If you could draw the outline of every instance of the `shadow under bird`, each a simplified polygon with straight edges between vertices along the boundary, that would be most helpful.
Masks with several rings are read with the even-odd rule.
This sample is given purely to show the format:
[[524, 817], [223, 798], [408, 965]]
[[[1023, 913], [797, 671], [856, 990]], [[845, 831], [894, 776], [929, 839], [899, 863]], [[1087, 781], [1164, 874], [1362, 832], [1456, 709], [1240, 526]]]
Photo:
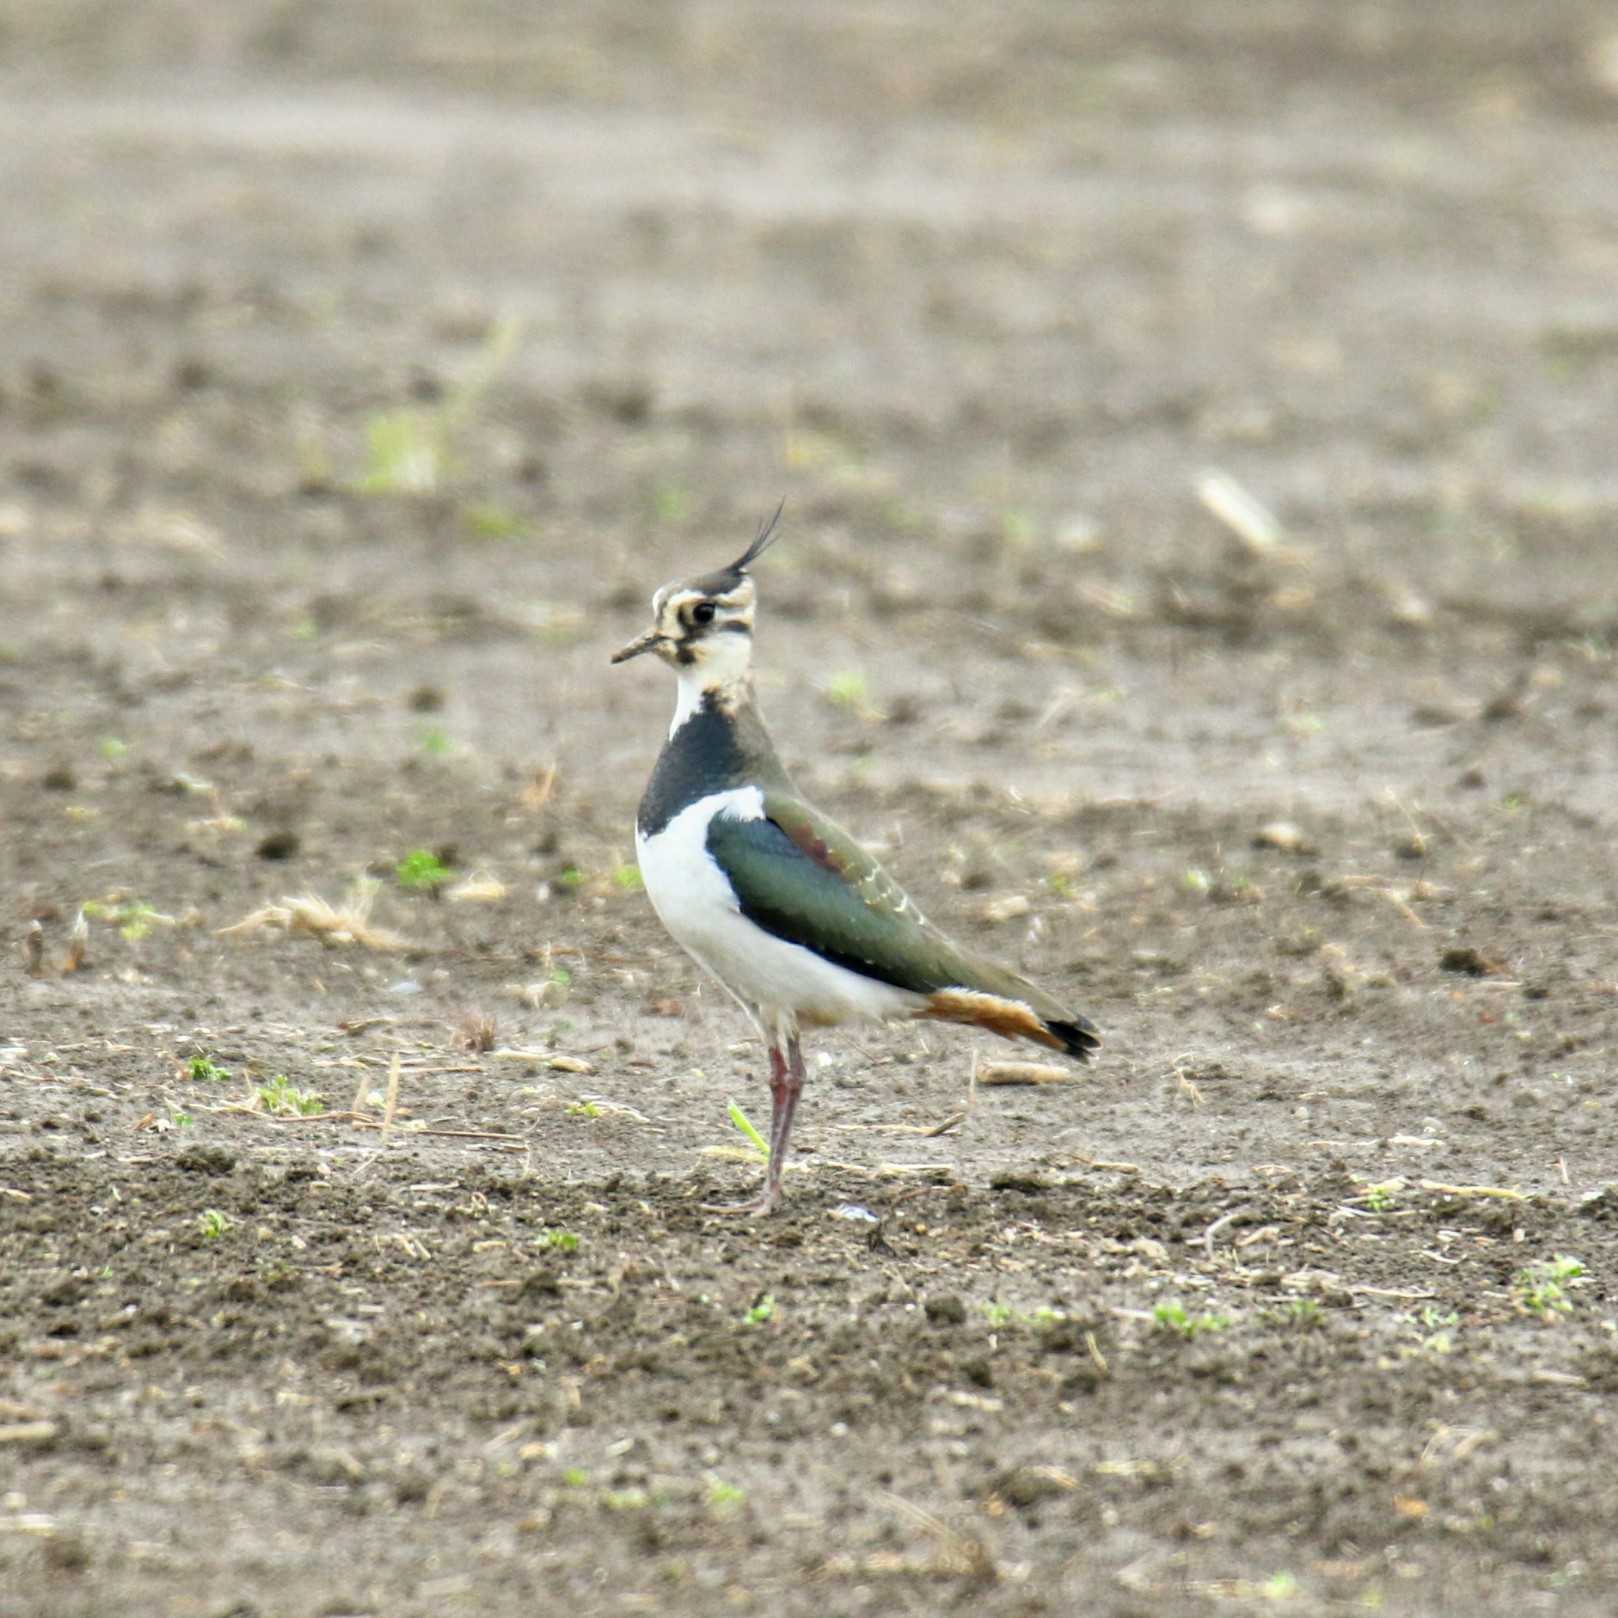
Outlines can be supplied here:
[[713, 1211], [764, 1214], [776, 1204], [804, 1073], [799, 1028], [863, 1020], [931, 1019], [968, 1024], [1054, 1048], [1082, 1062], [1101, 1044], [1094, 1025], [1025, 978], [966, 950], [926, 920], [905, 892], [845, 830], [803, 800], [781, 763], [758, 711], [750, 667], [756, 588], [747, 570], [777, 537], [780, 507], [740, 558], [716, 572], [662, 586], [652, 598], [653, 625], [612, 656], [615, 664], [651, 651], [674, 670], [679, 683], [674, 718], [637, 813], [636, 848], [647, 895], [671, 936], [743, 1006], [769, 1050], [772, 1109], [767, 1177], [757, 1198]]

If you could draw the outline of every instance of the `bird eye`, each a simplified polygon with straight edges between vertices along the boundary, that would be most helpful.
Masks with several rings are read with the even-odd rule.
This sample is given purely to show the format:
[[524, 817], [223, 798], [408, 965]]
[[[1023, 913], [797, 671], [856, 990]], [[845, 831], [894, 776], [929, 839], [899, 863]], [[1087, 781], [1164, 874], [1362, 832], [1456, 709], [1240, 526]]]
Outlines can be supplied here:
[[716, 613], [716, 605], [710, 601], [703, 601], [696, 604], [692, 610], [692, 621], [699, 625], [706, 625], [712, 622]]

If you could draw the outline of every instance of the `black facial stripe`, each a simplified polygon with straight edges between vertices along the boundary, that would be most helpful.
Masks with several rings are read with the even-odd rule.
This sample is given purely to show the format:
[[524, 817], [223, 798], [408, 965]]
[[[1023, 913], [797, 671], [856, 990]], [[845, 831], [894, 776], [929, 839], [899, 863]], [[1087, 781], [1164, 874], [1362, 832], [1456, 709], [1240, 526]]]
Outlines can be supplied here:
[[752, 631], [750, 622], [744, 619], [717, 619], [705, 624], [681, 621], [675, 638], [683, 648], [719, 632], [737, 633], [751, 635]]

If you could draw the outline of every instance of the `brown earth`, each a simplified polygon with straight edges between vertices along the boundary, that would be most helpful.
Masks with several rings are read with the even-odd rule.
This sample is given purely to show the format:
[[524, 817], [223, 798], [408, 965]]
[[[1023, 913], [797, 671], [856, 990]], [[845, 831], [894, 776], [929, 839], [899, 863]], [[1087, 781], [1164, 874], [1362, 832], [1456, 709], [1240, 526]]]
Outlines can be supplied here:
[[[159, 4], [8, 6], [0, 103], [0, 926], [0, 1613], [14, 1615], [683, 1614], [1610, 1613], [1618, 1609], [1618, 1119], [1618, 461], [1618, 22], [1604, 4], [1018, 4], [946, 22], [936, 6], [562, 8]], [[974, 1063], [1011, 1050], [951, 1029], [817, 1036], [786, 1211], [728, 1223], [698, 1206], [752, 1182], [726, 1100], [765, 1116], [762, 1052], [660, 932], [633, 878], [630, 821], [672, 700], [661, 670], [606, 667], [663, 578], [726, 560], [783, 493], [788, 536], [760, 569], [762, 698], [804, 789], [878, 846], [932, 915], [1073, 999], [1107, 1034], [1102, 1062], [1062, 1086], [970, 1089]], [[385, 950], [237, 921], [302, 894], [343, 905], [369, 876]]]

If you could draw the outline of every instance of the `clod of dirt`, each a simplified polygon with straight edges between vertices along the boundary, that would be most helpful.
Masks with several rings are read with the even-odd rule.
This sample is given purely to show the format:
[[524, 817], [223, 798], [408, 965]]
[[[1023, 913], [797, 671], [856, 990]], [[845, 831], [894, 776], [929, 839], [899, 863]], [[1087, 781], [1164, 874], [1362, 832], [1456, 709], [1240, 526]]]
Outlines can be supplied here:
[[73, 1532], [63, 1533], [57, 1532], [46, 1538], [42, 1548], [43, 1557], [46, 1567], [57, 1573], [82, 1573], [89, 1567], [91, 1560], [90, 1550], [83, 1536]]
[[960, 1296], [953, 1294], [942, 1294], [924, 1300], [923, 1308], [928, 1320], [935, 1325], [959, 1326], [965, 1324], [966, 1314], [965, 1306]]
[[1483, 952], [1472, 946], [1455, 946], [1445, 949], [1441, 954], [1439, 963], [1442, 970], [1459, 974], [1480, 977], [1503, 974], [1507, 969], [1506, 963]]
[[979, 914], [984, 921], [992, 925], [998, 925], [1029, 913], [1032, 904], [1027, 896], [1022, 894], [1012, 894], [986, 902], [979, 907]]
[[214, 1146], [194, 1146], [180, 1152], [175, 1159], [175, 1167], [184, 1172], [221, 1176], [232, 1172], [236, 1166], [236, 1155], [225, 1148]]
[[259, 843], [255, 851], [258, 857], [265, 860], [278, 861], [290, 859], [299, 851], [300, 839], [297, 833], [288, 828], [268, 833]]
[[1411, 723], [1417, 727], [1430, 729], [1447, 728], [1462, 722], [1464, 716], [1457, 708], [1437, 703], [1423, 703], [1413, 708], [1410, 715]]
[[1329, 994], [1338, 999], [1346, 999], [1353, 995], [1364, 981], [1364, 974], [1355, 964], [1341, 945], [1329, 943], [1321, 947], [1322, 981]]
[[1274, 821], [1262, 826], [1252, 839], [1254, 848], [1271, 848], [1281, 852], [1298, 855], [1310, 855], [1316, 852], [1316, 846], [1297, 825], [1286, 821]]
[[1525, 695], [1530, 683], [1529, 677], [1523, 674], [1508, 689], [1497, 694], [1486, 703], [1481, 711], [1481, 716], [1486, 722], [1497, 723], [1522, 717], [1525, 711]]
[[989, 1183], [992, 1190], [1014, 1192], [1026, 1195], [1036, 1195], [1049, 1191], [1051, 1187], [1048, 1181], [1036, 1175], [1017, 1172], [1009, 1172], [992, 1176]]
[[1012, 1506], [1021, 1509], [1034, 1505], [1044, 1500], [1074, 1492], [1078, 1488], [1077, 1478], [1055, 1466], [1032, 1464], [1010, 1468], [997, 1476], [993, 1485], [993, 1493]]

